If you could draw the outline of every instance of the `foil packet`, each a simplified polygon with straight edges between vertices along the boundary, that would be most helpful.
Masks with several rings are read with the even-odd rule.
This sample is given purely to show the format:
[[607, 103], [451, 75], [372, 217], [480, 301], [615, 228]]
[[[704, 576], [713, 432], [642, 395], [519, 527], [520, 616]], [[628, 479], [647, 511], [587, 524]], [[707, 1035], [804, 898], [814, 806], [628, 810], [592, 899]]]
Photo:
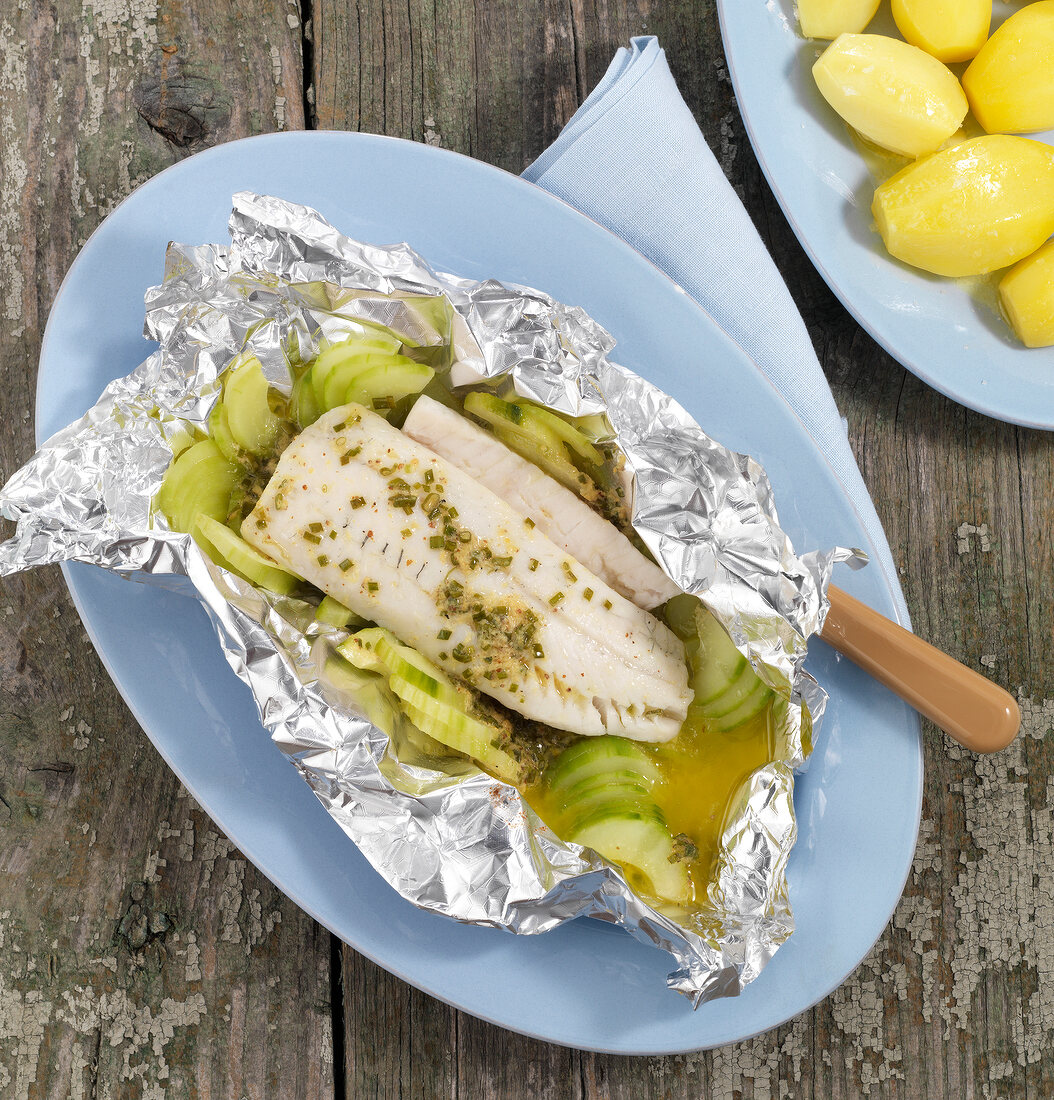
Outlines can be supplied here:
[[[209, 612], [228, 663], [253, 692], [262, 722], [336, 821], [395, 890], [418, 906], [460, 920], [533, 935], [584, 914], [611, 923], [674, 956], [667, 984], [697, 1004], [741, 992], [794, 930], [784, 871], [795, 837], [793, 774], [804, 765], [827, 697], [803, 668], [807, 638], [821, 628], [827, 608], [826, 589], [834, 563], [863, 561], [861, 552], [837, 548], [797, 555], [780, 528], [768, 478], [757, 463], [711, 440], [678, 403], [609, 357], [615, 340], [587, 314], [533, 289], [493, 281], [473, 282], [434, 270], [406, 244], [380, 247], [347, 239], [313, 209], [245, 191], [234, 196], [229, 245], [169, 246], [163, 283], [147, 292], [145, 335], [160, 345], [132, 374], [111, 383], [84, 417], [52, 436], [0, 491], [0, 513], [17, 523], [15, 536], [0, 546], [0, 575], [67, 559], [93, 563], [134, 579], [164, 583], [186, 577]], [[317, 623], [311, 603], [262, 591], [215, 565], [188, 535], [173, 532], [152, 504], [185, 421], [205, 427], [229, 365], [246, 350], [258, 357], [270, 382], [289, 394], [292, 361], [305, 361], [364, 321], [388, 325], [431, 362], [452, 387], [485, 380], [569, 415], [605, 413], [627, 462], [634, 528], [663, 568], [684, 591], [698, 595], [780, 698], [773, 760], [753, 773], [731, 800], [710, 895], [696, 908], [661, 906], [634, 893], [618, 867], [552, 834], [517, 791], [453, 757], [441, 767], [419, 753], [399, 720], [344, 689], [325, 673], [327, 659], [345, 633]]]

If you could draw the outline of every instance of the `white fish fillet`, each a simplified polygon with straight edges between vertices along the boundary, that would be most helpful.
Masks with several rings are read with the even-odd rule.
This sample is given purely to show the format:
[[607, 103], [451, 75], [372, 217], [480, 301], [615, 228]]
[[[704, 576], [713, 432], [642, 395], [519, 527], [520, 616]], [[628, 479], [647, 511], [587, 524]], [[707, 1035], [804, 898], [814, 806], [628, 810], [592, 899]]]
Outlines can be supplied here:
[[661, 569], [642, 555], [626, 536], [569, 490], [486, 431], [440, 403], [424, 396], [418, 398], [403, 427], [404, 432], [460, 468], [508, 503], [519, 514], [531, 517], [546, 535], [629, 600], [649, 610], [682, 592]]
[[453, 674], [520, 713], [554, 727], [586, 735], [614, 733], [640, 740], [667, 740], [679, 732], [691, 700], [683, 644], [660, 621], [622, 597], [476, 480], [361, 406], [349, 405], [326, 414], [288, 446], [257, 506], [242, 525], [242, 537], [360, 615], [377, 622]]

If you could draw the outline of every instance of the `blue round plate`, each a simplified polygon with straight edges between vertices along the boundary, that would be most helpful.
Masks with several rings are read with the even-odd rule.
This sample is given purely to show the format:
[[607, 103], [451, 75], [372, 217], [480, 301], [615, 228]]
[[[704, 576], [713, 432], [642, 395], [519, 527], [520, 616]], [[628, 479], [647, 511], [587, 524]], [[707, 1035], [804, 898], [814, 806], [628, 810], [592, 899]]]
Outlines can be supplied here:
[[[342, 939], [401, 978], [461, 1009], [514, 1030], [566, 1045], [620, 1053], [673, 1053], [725, 1044], [773, 1027], [824, 997], [854, 969], [880, 934], [903, 888], [914, 849], [921, 805], [922, 771], [919, 725], [913, 711], [820, 643], [810, 657], [812, 671], [833, 694], [820, 743], [795, 793], [800, 835], [788, 871], [798, 930], [744, 996], [692, 1009], [665, 987], [670, 957], [594, 920], [577, 920], [543, 936], [528, 937], [468, 926], [412, 908], [375, 873], [266, 736], [245, 686], [227, 668], [203, 611], [195, 600], [75, 564], [65, 574], [89, 634], [127, 703], [162, 755], [221, 829], [285, 893]], [[785, 526], [799, 547], [867, 544], [867, 537], [842, 488], [800, 424], [766, 379], [693, 302], [628, 246], [547, 193], [509, 174], [461, 156], [418, 144], [353, 133], [309, 132], [272, 135], [227, 144], [180, 162], [139, 188], [107, 218], [73, 264], [52, 310], [41, 357], [36, 426], [41, 440], [83, 413], [107, 382], [132, 370], [151, 349], [141, 340], [144, 290], [160, 280], [168, 240], [192, 243], [224, 241], [232, 192], [249, 188], [314, 206], [350, 236], [376, 243], [407, 241], [435, 266], [472, 278], [494, 277], [543, 288], [562, 301], [583, 306], [618, 337], [618, 358], [674, 394], [719, 440], [759, 457], [771, 473]], [[855, 594], [886, 614], [895, 614], [888, 580], [875, 566], [841, 579]]]
[[[1054, 429], [1054, 348], [1028, 349], [1018, 342], [998, 314], [990, 285], [972, 290], [962, 282], [929, 275], [894, 260], [884, 250], [870, 211], [875, 184], [844, 123], [820, 96], [810, 72], [825, 43], [804, 40], [799, 33], [794, 0], [717, 0], [723, 39], [738, 104], [757, 158], [795, 234], [819, 272], [855, 319], [904, 367], [942, 393], [968, 407], [1002, 420], [1035, 428]], [[885, 7], [867, 30], [900, 37]], [[998, 2], [993, 27], [1014, 8]], [[1054, 143], [1054, 132], [1027, 136]]]

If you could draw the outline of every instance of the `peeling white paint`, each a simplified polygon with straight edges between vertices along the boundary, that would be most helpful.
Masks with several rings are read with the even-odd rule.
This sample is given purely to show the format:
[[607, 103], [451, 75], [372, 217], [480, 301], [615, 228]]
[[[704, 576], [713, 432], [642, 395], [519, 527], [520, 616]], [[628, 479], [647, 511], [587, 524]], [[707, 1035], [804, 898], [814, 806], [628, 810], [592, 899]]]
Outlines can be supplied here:
[[976, 525], [964, 522], [956, 529], [956, 536], [957, 542], [956, 547], [957, 553], [961, 556], [970, 551], [972, 535], [977, 537], [980, 552], [985, 553], [991, 552], [992, 546], [989, 529], [987, 524]]

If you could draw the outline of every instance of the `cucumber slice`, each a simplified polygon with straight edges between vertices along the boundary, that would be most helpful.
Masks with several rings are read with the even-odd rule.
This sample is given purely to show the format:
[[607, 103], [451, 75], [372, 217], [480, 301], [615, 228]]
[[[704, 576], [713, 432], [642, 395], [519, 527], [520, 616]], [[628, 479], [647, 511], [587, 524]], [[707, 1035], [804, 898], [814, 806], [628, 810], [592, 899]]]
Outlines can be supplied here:
[[759, 678], [755, 678], [754, 690], [732, 709], [711, 719], [714, 728], [723, 732], [729, 732], [751, 721], [769, 705], [776, 694]]
[[364, 625], [367, 621], [342, 604], [331, 596], [326, 595], [320, 603], [316, 612], [316, 621], [341, 629], [356, 629]]
[[240, 447], [259, 457], [273, 450], [281, 425], [281, 419], [271, 410], [268, 400], [269, 386], [258, 359], [251, 357], [230, 373], [225, 384], [223, 403], [231, 436]]
[[681, 640], [686, 642], [698, 640], [696, 619], [696, 610], [700, 605], [699, 599], [693, 595], [683, 594], [673, 597], [664, 604], [659, 613], [667, 625]]
[[491, 426], [495, 435], [515, 452], [536, 465], [573, 491], [578, 491], [581, 478], [586, 478], [568, 458], [560, 438], [544, 425], [537, 422], [524, 423], [520, 408], [489, 393], [473, 392], [466, 396], [464, 409]]
[[284, 569], [260, 553], [222, 523], [210, 516], [201, 513], [198, 517], [194, 532], [195, 538], [204, 543], [205, 550], [219, 565], [230, 570], [256, 586], [281, 595], [290, 595], [303, 579]]
[[240, 477], [238, 468], [224, 457], [216, 443], [210, 439], [204, 439], [185, 450], [171, 464], [165, 474], [157, 496], [157, 506], [166, 517], [173, 531], [192, 532], [198, 515], [203, 513], [219, 521], [226, 518], [231, 494]]
[[581, 824], [567, 839], [575, 843], [591, 848], [605, 858], [638, 871], [647, 879], [655, 895], [675, 902], [687, 902], [690, 898], [690, 883], [687, 868], [682, 861], [671, 861], [674, 854], [672, 837], [663, 820], [653, 814], [624, 811], [608, 813], [602, 811]]
[[401, 346], [399, 341], [389, 334], [379, 331], [368, 336], [353, 336], [348, 339], [323, 348], [311, 368], [315, 395], [320, 405], [324, 402], [325, 388], [330, 375], [341, 366], [354, 363], [370, 356], [376, 355], [387, 358], [396, 354]]
[[545, 782], [554, 794], [569, 790], [578, 784], [598, 776], [626, 772], [634, 772], [649, 789], [660, 780], [661, 774], [658, 768], [639, 746], [627, 739], [611, 735], [587, 738], [570, 746], [558, 755], [546, 771]]
[[[355, 402], [371, 409], [379, 399], [388, 398], [397, 401], [412, 394], [418, 394], [428, 385], [435, 373], [431, 367], [400, 356], [392, 357], [383, 363], [371, 366], [356, 376], [345, 390], [341, 404]], [[381, 409], [381, 416], [386, 411]]]
[[602, 810], [612, 813], [662, 814], [648, 787], [639, 782], [612, 780], [606, 777], [597, 777], [567, 792], [561, 812], [561, 819], [568, 824], [570, 833]]
[[695, 693], [695, 702], [704, 706], [717, 700], [737, 683], [744, 675], [756, 677], [747, 659], [740, 653], [717, 620], [701, 606], [697, 604], [696, 625], [699, 642], [699, 652], [692, 669], [692, 683]]
[[216, 443], [224, 457], [233, 462], [237, 462], [242, 453], [230, 430], [225, 404], [221, 401], [216, 404], [209, 418], [209, 435]]
[[604, 462], [604, 455], [578, 428], [547, 408], [528, 403], [517, 403], [512, 406], [521, 410], [522, 423], [543, 427], [554, 436], [566, 444], [577, 454], [588, 463], [598, 466]]
[[297, 378], [293, 385], [290, 403], [291, 414], [299, 426], [303, 429], [316, 421], [322, 413], [322, 409], [316, 397], [313, 381], [313, 372], [311, 367]]
[[479, 763], [484, 770], [503, 781], [514, 785], [524, 783], [525, 769], [509, 754], [494, 743], [500, 732], [437, 698], [399, 676], [393, 675], [389, 682], [390, 689], [402, 701], [406, 715], [425, 733], [449, 747], [464, 753]]

